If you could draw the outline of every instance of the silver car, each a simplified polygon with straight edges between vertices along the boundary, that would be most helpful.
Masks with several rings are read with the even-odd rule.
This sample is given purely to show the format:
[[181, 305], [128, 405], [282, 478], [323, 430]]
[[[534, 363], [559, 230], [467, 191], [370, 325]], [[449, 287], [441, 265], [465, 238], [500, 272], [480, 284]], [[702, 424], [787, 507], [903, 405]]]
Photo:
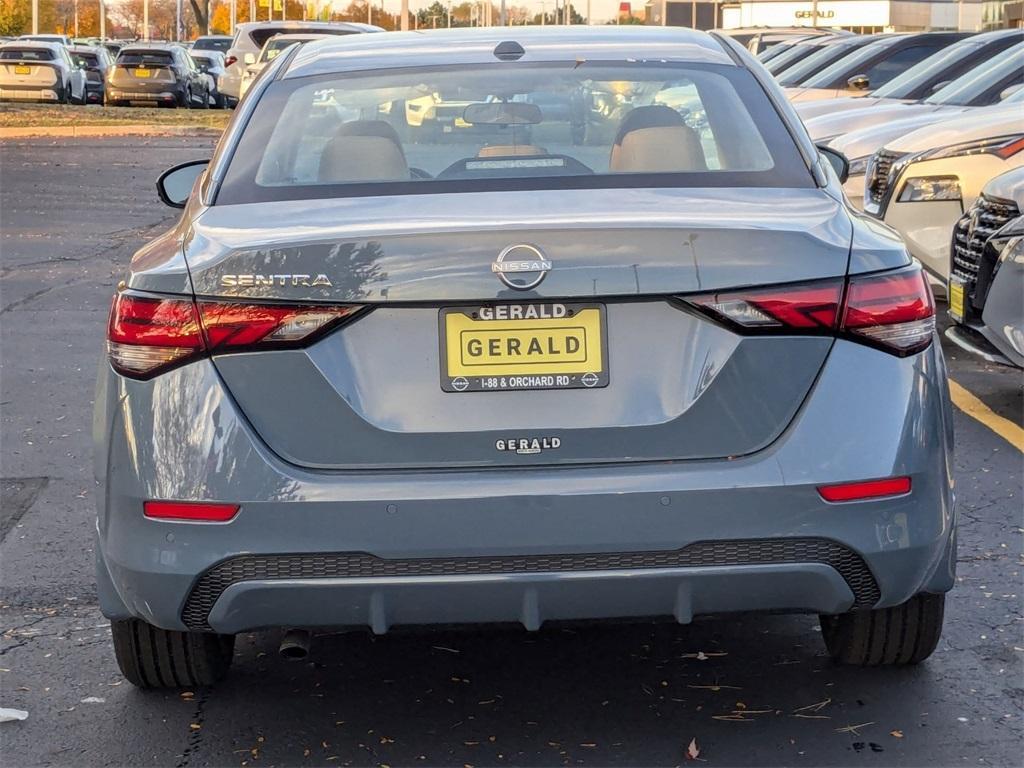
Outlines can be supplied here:
[[1024, 215], [1024, 166], [998, 176], [987, 184], [977, 200], [958, 222], [953, 232], [950, 257], [950, 274], [948, 286], [949, 314], [954, 323], [946, 331], [947, 337], [962, 348], [990, 362], [1024, 369]]
[[[663, 617], [685, 624], [700, 614], [750, 610], [819, 613], [827, 649], [840, 663], [911, 664], [929, 657], [940, 636], [945, 592], [954, 585], [956, 524], [951, 487], [952, 421], [932, 297], [920, 269], [890, 229], [850, 211], [841, 194], [842, 157], [818, 152], [763, 67], [730, 39], [679, 28], [534, 28], [459, 30], [325, 39], [287, 49], [258, 78], [211, 159], [173, 168], [157, 184], [164, 202], [185, 207], [178, 225], [139, 250], [113, 303], [95, 403], [99, 596], [123, 674], [138, 686], [189, 686], [213, 682], [227, 671], [236, 633], [285, 627], [284, 654], [304, 656], [312, 630], [512, 621], [534, 631], [549, 620]], [[589, 115], [586, 141], [576, 146], [563, 103], [593, 104], [593, 94], [610, 94], [621, 108]], [[413, 128], [411, 104], [461, 106], [433, 132]]]

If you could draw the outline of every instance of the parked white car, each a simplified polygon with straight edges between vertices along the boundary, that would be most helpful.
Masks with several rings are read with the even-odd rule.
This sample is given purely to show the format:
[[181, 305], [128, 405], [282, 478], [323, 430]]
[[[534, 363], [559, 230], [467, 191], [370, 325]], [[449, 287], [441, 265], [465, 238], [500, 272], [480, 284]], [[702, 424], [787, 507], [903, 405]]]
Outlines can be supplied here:
[[274, 21], [265, 22], [247, 22], [236, 25], [235, 36], [225, 58], [226, 71], [219, 84], [220, 92], [234, 99], [239, 99], [241, 95], [241, 83], [247, 67], [256, 63], [259, 54], [264, 45], [272, 36], [283, 34], [305, 34], [342, 35], [384, 31], [379, 27], [369, 24], [345, 22]]
[[75, 64], [66, 46], [61, 43], [21, 39], [0, 44], [0, 101], [28, 101], [85, 104], [86, 99], [86, 73], [84, 68]]
[[239, 98], [244, 97], [249, 88], [256, 78], [271, 61], [292, 45], [300, 44], [329, 36], [322, 34], [278, 34], [268, 39], [265, 43], [257, 58], [256, 62], [247, 66], [243, 75], [239, 90]]
[[963, 75], [1004, 53], [1009, 48], [1024, 41], [1024, 29], [1012, 29], [980, 33], [954, 43], [916, 65], [864, 96], [851, 95], [833, 99], [822, 99], [815, 101], [799, 101], [793, 104], [800, 117], [806, 121], [822, 116], [886, 105], [919, 101], [936, 93]]
[[1005, 113], [1003, 109], [1016, 105], [1016, 109], [1024, 111], [1024, 89], [1018, 89], [997, 105], [973, 108], [951, 107], [926, 112], [914, 111], [899, 113], [908, 116], [897, 119], [893, 116], [886, 122], [850, 132], [824, 142], [827, 146], [840, 152], [849, 159], [849, 173], [844, 189], [851, 202], [858, 208], [863, 208], [864, 178], [869, 161], [876, 151], [910, 133], [927, 127], [963, 117], [967, 119], [965, 113], [983, 115], [993, 112], [1000, 114]]
[[864, 190], [864, 211], [898, 230], [910, 251], [930, 273], [945, 284], [949, 270], [949, 243], [954, 224], [975, 201], [988, 181], [1005, 172], [1024, 165], [1024, 124], [1020, 103], [978, 110], [914, 131], [888, 144], [873, 155], [868, 163]]

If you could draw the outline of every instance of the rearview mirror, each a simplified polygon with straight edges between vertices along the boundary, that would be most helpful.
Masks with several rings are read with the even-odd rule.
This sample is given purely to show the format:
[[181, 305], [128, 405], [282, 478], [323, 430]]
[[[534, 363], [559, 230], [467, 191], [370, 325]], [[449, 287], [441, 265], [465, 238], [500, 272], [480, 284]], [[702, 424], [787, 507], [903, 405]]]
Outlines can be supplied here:
[[196, 181], [205, 171], [210, 161], [205, 160], [192, 161], [175, 166], [165, 172], [158, 178], [156, 186], [161, 201], [170, 207], [184, 208], [190, 196]]
[[466, 107], [463, 113], [463, 118], [467, 123], [474, 124], [506, 126], [539, 124], [542, 120], [542, 112], [536, 105], [522, 102], [490, 102], [471, 104]]
[[849, 176], [849, 162], [844, 154], [824, 144], [816, 145], [819, 152], [829, 164], [835, 172], [838, 177], [841, 184], [845, 183]]
[[857, 90], [868, 90], [870, 87], [870, 81], [867, 75], [861, 74], [850, 77], [847, 81], [847, 85], [850, 89]]

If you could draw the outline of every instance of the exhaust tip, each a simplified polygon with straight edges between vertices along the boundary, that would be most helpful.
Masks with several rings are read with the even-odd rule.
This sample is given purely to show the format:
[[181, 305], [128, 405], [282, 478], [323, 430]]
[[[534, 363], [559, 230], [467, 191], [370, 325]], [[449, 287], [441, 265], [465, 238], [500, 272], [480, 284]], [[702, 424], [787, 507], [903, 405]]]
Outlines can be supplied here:
[[308, 630], [298, 629], [290, 629], [285, 634], [279, 646], [279, 655], [284, 659], [290, 661], [301, 661], [309, 657], [311, 638], [311, 634]]

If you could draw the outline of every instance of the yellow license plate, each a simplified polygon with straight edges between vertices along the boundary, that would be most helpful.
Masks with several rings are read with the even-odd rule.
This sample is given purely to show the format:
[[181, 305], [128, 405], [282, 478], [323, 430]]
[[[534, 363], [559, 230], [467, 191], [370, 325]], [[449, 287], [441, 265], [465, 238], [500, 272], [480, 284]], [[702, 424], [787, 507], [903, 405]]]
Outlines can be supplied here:
[[445, 308], [440, 311], [441, 385], [446, 392], [596, 388], [608, 385], [605, 306], [597, 303], [566, 303], [534, 304], [530, 303]]
[[18, 75], [30, 75], [32, 71], [31, 67], [27, 65], [16, 65], [14, 68], [14, 73]]
[[964, 296], [964, 288], [963, 284], [955, 280], [950, 280], [948, 287], [948, 299], [949, 313], [957, 319], [964, 319], [964, 307], [965, 303]]
[[140, 68], [135, 70], [135, 76], [139, 78], [148, 78], [152, 75], [152, 70], [144, 68]]

